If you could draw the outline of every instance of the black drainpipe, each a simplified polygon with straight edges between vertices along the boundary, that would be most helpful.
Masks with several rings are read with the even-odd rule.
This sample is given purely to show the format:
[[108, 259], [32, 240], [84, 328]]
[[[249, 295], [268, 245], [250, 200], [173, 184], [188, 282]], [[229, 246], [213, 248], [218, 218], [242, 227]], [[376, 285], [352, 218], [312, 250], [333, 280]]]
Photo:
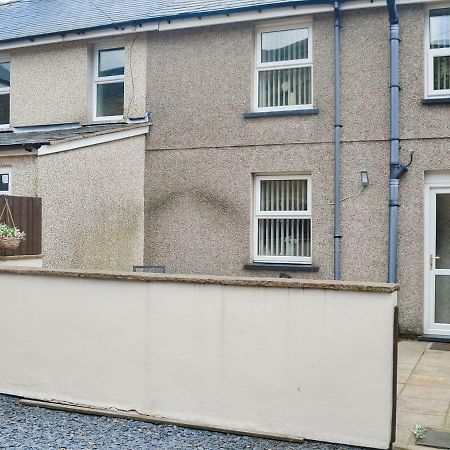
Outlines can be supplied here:
[[340, 271], [341, 262], [340, 253], [341, 236], [340, 209], [340, 182], [341, 134], [340, 111], [340, 30], [341, 26], [340, 1], [336, 0], [334, 3], [334, 51], [335, 73], [335, 131], [334, 168], [334, 279], [339, 280], [341, 276]]
[[400, 206], [399, 201], [399, 179], [407, 172], [408, 168], [399, 162], [400, 139], [399, 136], [399, 96], [400, 92], [399, 79], [399, 19], [396, 4], [396, 0], [387, 0], [387, 5], [389, 14], [390, 30], [390, 137], [390, 185], [389, 208], [389, 237], [388, 260], [388, 282], [397, 283], [397, 259], [398, 237], [398, 211]]

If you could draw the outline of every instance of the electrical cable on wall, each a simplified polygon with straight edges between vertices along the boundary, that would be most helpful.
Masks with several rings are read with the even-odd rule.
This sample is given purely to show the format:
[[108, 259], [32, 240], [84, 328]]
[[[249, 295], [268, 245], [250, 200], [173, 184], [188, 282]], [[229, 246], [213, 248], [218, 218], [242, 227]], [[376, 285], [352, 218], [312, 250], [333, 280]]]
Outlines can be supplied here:
[[129, 117], [132, 104], [134, 100], [135, 92], [134, 77], [133, 70], [133, 66], [132, 62], [133, 58], [133, 51], [134, 45], [138, 37], [137, 33], [133, 40], [130, 47], [130, 57], [129, 55], [130, 63], [130, 68], [131, 88], [131, 93], [126, 112], [126, 116]]

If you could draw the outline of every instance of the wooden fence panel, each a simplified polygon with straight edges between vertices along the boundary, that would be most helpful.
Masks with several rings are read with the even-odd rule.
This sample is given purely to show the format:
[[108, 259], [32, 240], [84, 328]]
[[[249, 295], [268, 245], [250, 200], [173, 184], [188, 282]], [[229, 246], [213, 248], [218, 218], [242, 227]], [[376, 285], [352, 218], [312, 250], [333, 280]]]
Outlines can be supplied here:
[[[26, 233], [27, 239], [21, 243], [16, 250], [8, 250], [0, 248], [0, 256], [38, 255], [42, 253], [42, 199], [35, 197], [0, 196], [0, 213], [5, 204], [5, 199], [7, 197], [16, 227], [20, 229]], [[8, 219], [4, 215], [0, 220], [0, 222], [4, 222]], [[10, 225], [9, 218], [7, 222]]]

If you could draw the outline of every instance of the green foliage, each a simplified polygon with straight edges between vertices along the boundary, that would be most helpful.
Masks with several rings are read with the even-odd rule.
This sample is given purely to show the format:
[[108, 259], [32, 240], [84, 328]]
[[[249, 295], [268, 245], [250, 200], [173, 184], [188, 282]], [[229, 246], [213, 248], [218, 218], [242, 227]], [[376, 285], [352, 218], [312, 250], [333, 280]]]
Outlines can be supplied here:
[[426, 434], [426, 429], [422, 426], [417, 424], [411, 429], [412, 433], [416, 439], [417, 440], [422, 439], [424, 438]]
[[4, 223], [0, 223], [0, 238], [7, 237], [13, 237], [18, 238], [22, 240], [26, 239], [26, 233], [22, 231], [17, 228], [9, 226], [8, 225]]

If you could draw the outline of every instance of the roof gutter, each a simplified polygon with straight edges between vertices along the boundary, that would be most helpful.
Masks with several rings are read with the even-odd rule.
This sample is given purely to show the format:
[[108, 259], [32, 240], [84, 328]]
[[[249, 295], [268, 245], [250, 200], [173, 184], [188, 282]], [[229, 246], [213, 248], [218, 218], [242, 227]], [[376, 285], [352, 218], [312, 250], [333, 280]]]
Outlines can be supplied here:
[[[75, 29], [14, 38], [0, 41], [0, 51], [24, 47], [79, 40], [92, 39], [109, 36], [113, 37], [140, 32], [153, 31], [162, 31], [176, 29], [190, 28], [230, 23], [295, 16], [325, 12], [333, 12], [333, 0], [291, 0], [293, 1], [259, 6], [251, 6], [193, 13], [177, 14], [112, 23], [85, 28]], [[385, 0], [340, 0], [340, 10], [349, 10], [365, 8], [380, 7], [385, 6]], [[439, 0], [397, 0], [403, 4], [426, 2], [434, 2]]]
[[[84, 28], [32, 35], [10, 39], [0, 41], [0, 50], [10, 48], [73, 40], [79, 40], [105, 36], [166, 29], [165, 25], [170, 24], [174, 21], [182, 21], [195, 19], [198, 23], [196, 26], [206, 26], [210, 23], [199, 23], [205, 19], [210, 19], [215, 23], [220, 16], [224, 19], [222, 22], [253, 20], [246, 17], [250, 13], [255, 13], [261, 15], [261, 19], [264, 19], [266, 15], [270, 17], [284, 17], [282, 13], [277, 14], [276, 10], [297, 10], [296, 15], [301, 14], [303, 9], [311, 8], [311, 5], [326, 5], [325, 9], [319, 7], [318, 12], [327, 11], [333, 11], [329, 5], [333, 0], [292, 0], [294, 1], [276, 3], [268, 5], [254, 6], [249, 6], [237, 8], [230, 8], [213, 11], [203, 11], [192, 13], [182, 13], [170, 15], [132, 20]], [[237, 16], [241, 16], [240, 20]]]

